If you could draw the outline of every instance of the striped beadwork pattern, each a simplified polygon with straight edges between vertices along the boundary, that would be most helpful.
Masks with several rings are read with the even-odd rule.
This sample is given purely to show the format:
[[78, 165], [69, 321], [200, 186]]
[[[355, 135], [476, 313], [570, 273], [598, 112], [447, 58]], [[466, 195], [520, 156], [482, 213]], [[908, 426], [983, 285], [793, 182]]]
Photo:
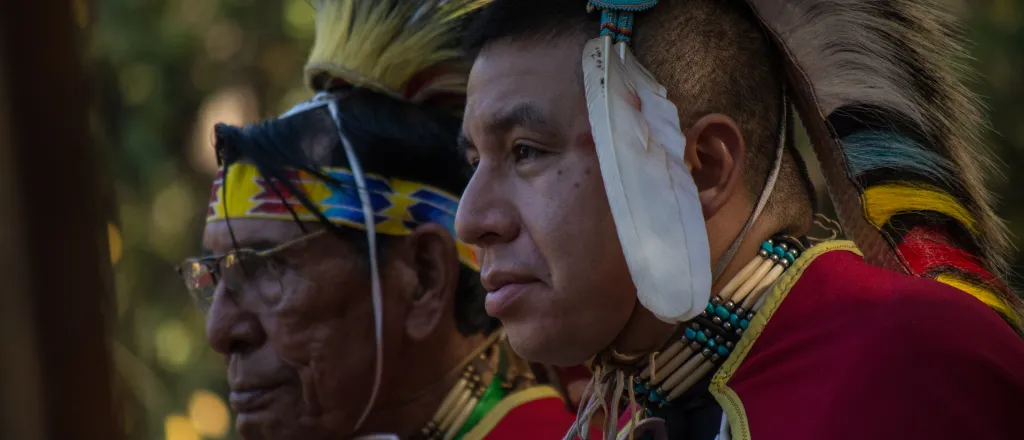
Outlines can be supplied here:
[[702, 313], [687, 324], [680, 338], [670, 344], [653, 358], [631, 385], [639, 403], [647, 408], [648, 414], [655, 408], [663, 408], [667, 406], [727, 359], [754, 317], [764, 295], [801, 254], [802, 245], [797, 241], [786, 238], [774, 238], [763, 243], [758, 255], [744, 267], [716, 296], [711, 299]]
[[601, 36], [611, 35], [618, 42], [630, 43], [633, 31], [634, 17], [634, 12], [643, 11], [653, 7], [659, 2], [655, 0], [611, 0], [607, 1], [589, 0], [588, 8], [601, 10]]

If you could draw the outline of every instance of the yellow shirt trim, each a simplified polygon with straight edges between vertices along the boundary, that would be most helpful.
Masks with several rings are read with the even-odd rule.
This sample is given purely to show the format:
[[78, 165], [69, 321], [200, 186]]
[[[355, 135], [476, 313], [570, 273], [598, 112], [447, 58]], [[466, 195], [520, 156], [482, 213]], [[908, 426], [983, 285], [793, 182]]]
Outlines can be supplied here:
[[546, 398], [556, 397], [562, 400], [562, 396], [554, 387], [543, 385], [529, 388], [512, 394], [499, 401], [492, 410], [485, 415], [476, 426], [463, 436], [463, 440], [478, 440], [482, 439], [493, 430], [496, 425], [513, 409], [529, 402]]
[[817, 257], [832, 251], [850, 251], [863, 256], [852, 241], [830, 241], [812, 247], [802, 254], [771, 289], [761, 308], [750, 323], [749, 327], [737, 344], [732, 354], [723, 364], [713, 378], [710, 387], [710, 391], [722, 408], [728, 420], [733, 440], [751, 440], [750, 426], [741, 399], [727, 384], [747, 355], [771, 317], [799, 279], [804, 271]]

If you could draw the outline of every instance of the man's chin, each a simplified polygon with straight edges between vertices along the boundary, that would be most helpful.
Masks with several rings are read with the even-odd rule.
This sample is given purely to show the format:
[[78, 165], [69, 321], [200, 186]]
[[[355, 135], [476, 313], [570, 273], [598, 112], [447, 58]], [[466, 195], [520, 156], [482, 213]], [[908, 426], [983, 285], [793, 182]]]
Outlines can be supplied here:
[[263, 411], [240, 413], [236, 416], [235, 423], [236, 429], [243, 440], [249, 440], [314, 440], [326, 438], [322, 433], [315, 433], [316, 430], [309, 426], [303, 426], [296, 417], [284, 417], [267, 410]]
[[548, 334], [541, 332], [535, 332], [526, 325], [506, 324], [504, 328], [511, 346], [518, 355], [532, 362], [565, 367], [582, 364], [593, 356], [597, 350], [590, 351], [585, 348], [581, 350], [578, 344], [564, 343]]
[[280, 424], [283, 422], [273, 420], [273, 415], [264, 411], [254, 413], [250, 412], [236, 414], [235, 425], [238, 432], [242, 439], [249, 440], [261, 440], [277, 438], [283, 438], [280, 433], [285, 427]]

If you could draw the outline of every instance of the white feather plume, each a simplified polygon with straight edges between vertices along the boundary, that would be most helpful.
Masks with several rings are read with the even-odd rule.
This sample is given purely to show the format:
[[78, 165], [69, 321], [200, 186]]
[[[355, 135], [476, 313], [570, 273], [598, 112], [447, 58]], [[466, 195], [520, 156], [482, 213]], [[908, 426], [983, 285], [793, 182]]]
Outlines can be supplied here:
[[624, 43], [613, 44], [611, 37], [605, 36], [591, 40], [586, 44], [582, 60], [589, 116], [607, 196], [623, 251], [641, 304], [665, 322], [680, 322], [697, 316], [709, 299], [711, 287], [711, 268], [707, 233], [695, 183], [683, 159], [685, 139], [680, 129], [677, 108], [667, 99], [666, 91], [638, 62]]

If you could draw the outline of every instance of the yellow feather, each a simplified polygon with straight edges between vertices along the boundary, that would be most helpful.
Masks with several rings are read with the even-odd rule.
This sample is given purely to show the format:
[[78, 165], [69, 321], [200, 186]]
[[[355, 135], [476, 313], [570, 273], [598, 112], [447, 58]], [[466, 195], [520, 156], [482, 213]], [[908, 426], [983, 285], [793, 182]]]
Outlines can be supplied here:
[[953, 218], [966, 227], [972, 233], [977, 233], [977, 219], [954, 197], [933, 186], [920, 184], [887, 184], [870, 187], [865, 190], [863, 197], [863, 201], [868, 219], [875, 227], [880, 228], [893, 216], [902, 213], [928, 211], [938, 212]]
[[313, 80], [323, 74], [342, 79], [355, 86], [368, 88], [395, 95], [402, 95], [407, 84], [417, 73], [441, 63], [458, 60], [460, 56], [457, 46], [459, 19], [487, 4], [490, 0], [405, 1], [399, 0], [321, 0], [317, 6], [316, 33], [315, 42], [305, 69], [306, 86], [314, 88]]
[[963, 291], [975, 297], [983, 303], [1007, 317], [1015, 325], [1019, 327], [1024, 325], [1024, 320], [1001, 298], [994, 292], [979, 285], [973, 284], [956, 276], [945, 274], [937, 276], [936, 280], [943, 283]]

